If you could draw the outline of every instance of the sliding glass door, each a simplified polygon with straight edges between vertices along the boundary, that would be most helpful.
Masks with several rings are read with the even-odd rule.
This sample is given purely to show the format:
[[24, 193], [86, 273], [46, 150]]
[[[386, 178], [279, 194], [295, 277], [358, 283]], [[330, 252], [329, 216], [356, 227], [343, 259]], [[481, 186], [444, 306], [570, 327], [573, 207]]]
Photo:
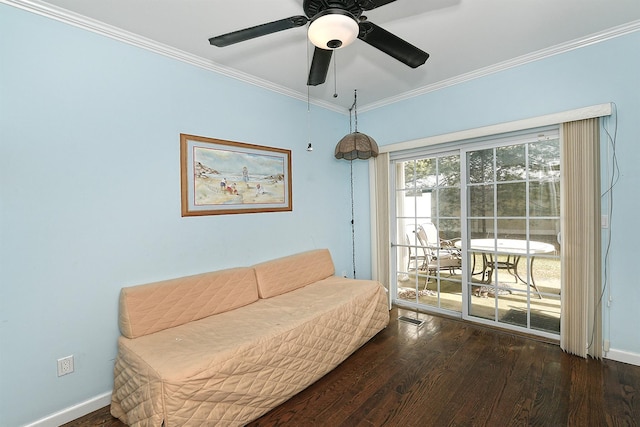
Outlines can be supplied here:
[[460, 247], [455, 245], [460, 241], [461, 232], [460, 199], [460, 152], [429, 155], [395, 163], [395, 202], [397, 241], [395, 246], [396, 252], [397, 277], [396, 298], [407, 303], [428, 306], [433, 309], [462, 312], [462, 257]]
[[463, 245], [468, 273], [465, 277], [468, 316], [550, 334], [560, 334], [560, 316], [561, 267], [560, 258], [560, 146], [557, 132], [547, 131], [546, 133], [514, 137], [514, 142], [492, 141], [491, 147], [462, 150], [465, 161], [466, 227]]
[[392, 223], [395, 228], [395, 238], [392, 245], [395, 265], [393, 290], [396, 303], [455, 315], [472, 320], [552, 336], [559, 334], [560, 316], [560, 148], [557, 128], [538, 132], [448, 146], [445, 152], [400, 153], [391, 163], [392, 185], [395, 203]]

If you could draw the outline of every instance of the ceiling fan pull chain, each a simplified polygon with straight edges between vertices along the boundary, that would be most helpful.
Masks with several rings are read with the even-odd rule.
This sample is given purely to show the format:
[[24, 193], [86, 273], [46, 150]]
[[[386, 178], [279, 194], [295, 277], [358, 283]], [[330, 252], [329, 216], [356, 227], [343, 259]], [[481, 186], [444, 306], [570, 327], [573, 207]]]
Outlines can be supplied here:
[[[307, 126], [308, 140], [307, 151], [309, 152], [313, 151], [311, 139], [311, 125], [310, 102], [310, 87], [311, 86], [307, 85]], [[307, 43], [306, 53], [307, 61], [306, 66], [310, 68], [309, 61], [310, 56], [309, 47], [309, 43]]]
[[338, 97], [337, 88], [337, 51], [336, 54], [333, 55], [334, 71], [334, 92], [333, 97], [336, 98]]

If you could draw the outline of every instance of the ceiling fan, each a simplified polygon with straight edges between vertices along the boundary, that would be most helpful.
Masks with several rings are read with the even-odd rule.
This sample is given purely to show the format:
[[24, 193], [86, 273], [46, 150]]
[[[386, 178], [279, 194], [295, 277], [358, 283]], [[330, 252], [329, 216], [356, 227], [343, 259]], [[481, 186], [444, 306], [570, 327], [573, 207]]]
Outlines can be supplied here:
[[384, 29], [369, 21], [362, 13], [393, 2], [396, 0], [304, 0], [303, 9], [306, 16], [299, 15], [239, 30], [208, 39], [211, 45], [222, 47], [285, 30], [303, 26], [309, 22], [308, 37], [315, 47], [307, 83], [311, 87], [325, 82], [332, 56], [333, 50], [346, 46], [357, 38], [378, 49], [412, 68], [416, 68], [425, 63], [429, 54]]

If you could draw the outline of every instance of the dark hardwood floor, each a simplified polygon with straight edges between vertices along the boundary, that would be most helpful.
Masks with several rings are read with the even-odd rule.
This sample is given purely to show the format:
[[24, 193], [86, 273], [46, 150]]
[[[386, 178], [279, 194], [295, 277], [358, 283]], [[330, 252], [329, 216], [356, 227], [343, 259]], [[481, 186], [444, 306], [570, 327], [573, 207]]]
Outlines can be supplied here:
[[[280, 406], [253, 422], [249, 426], [525, 426], [638, 426], [640, 422], [640, 367], [612, 361], [585, 360], [562, 352], [557, 345], [448, 318], [417, 314], [425, 323], [420, 327], [396, 320], [399, 315], [415, 317], [417, 313], [393, 308], [390, 325], [329, 374]], [[64, 426], [125, 426], [110, 416], [108, 406]]]

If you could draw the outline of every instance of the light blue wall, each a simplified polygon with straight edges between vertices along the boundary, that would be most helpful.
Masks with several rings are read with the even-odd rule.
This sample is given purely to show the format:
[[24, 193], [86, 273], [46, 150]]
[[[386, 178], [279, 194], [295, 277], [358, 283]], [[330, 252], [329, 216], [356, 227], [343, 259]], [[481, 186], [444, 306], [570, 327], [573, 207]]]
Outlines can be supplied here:
[[[640, 230], [638, 215], [640, 211], [640, 175], [637, 170], [640, 163], [640, 31], [627, 35], [443, 89], [362, 114], [360, 118], [361, 127], [383, 145], [544, 115], [613, 101], [617, 106], [617, 157], [621, 174], [613, 192], [614, 198], [611, 226], [611, 240], [608, 289], [611, 293], [611, 307], [607, 308], [605, 295], [604, 325], [605, 339], [609, 339], [612, 350], [619, 354], [629, 353], [636, 360], [640, 360], [640, 334], [636, 326], [640, 323], [640, 287], [638, 283], [638, 269], [634, 267], [640, 259]], [[603, 157], [602, 172], [604, 181], [611, 169], [610, 146], [603, 140]], [[606, 124], [610, 130], [614, 130], [615, 120], [607, 119]]]
[[[15, 426], [36, 420], [111, 390], [113, 361], [116, 353], [118, 293], [121, 287], [219, 269], [247, 265], [301, 251], [326, 247], [331, 250], [338, 273], [351, 271], [351, 213], [349, 193], [349, 163], [333, 158], [334, 145], [348, 130], [348, 116], [312, 107], [314, 152], [307, 153], [307, 107], [305, 103], [6, 5], [0, 7], [0, 367], [0, 426]], [[185, 133], [292, 149], [293, 212], [181, 218], [180, 208], [179, 133]], [[362, 222], [358, 234], [358, 275], [370, 277], [368, 211], [360, 209]], [[368, 209], [368, 185], [365, 162], [356, 165], [361, 193], [357, 203]], [[73, 353], [76, 373], [57, 378], [56, 359]]]
[[[117, 298], [120, 287], [229, 267], [250, 264], [312, 248], [329, 247], [339, 273], [351, 270], [349, 163], [333, 159], [334, 144], [348, 131], [348, 117], [312, 107], [314, 152], [306, 153], [307, 104], [5, 5], [0, 6], [0, 365], [11, 369], [0, 369], [0, 427], [28, 423], [111, 390], [117, 335]], [[610, 270], [613, 301], [606, 319], [611, 348], [640, 355], [640, 335], [633, 326], [640, 321], [640, 291], [633, 266], [638, 258], [636, 213], [640, 202], [636, 196], [640, 125], [640, 34], [636, 33], [360, 114], [360, 128], [383, 145], [612, 101], [619, 107], [618, 155], [622, 176], [616, 188]], [[186, 133], [292, 149], [294, 212], [184, 218], [180, 217], [179, 133]], [[357, 277], [370, 277], [367, 163], [354, 162], [356, 196]], [[56, 378], [56, 359], [70, 354], [76, 357], [76, 373]]]

